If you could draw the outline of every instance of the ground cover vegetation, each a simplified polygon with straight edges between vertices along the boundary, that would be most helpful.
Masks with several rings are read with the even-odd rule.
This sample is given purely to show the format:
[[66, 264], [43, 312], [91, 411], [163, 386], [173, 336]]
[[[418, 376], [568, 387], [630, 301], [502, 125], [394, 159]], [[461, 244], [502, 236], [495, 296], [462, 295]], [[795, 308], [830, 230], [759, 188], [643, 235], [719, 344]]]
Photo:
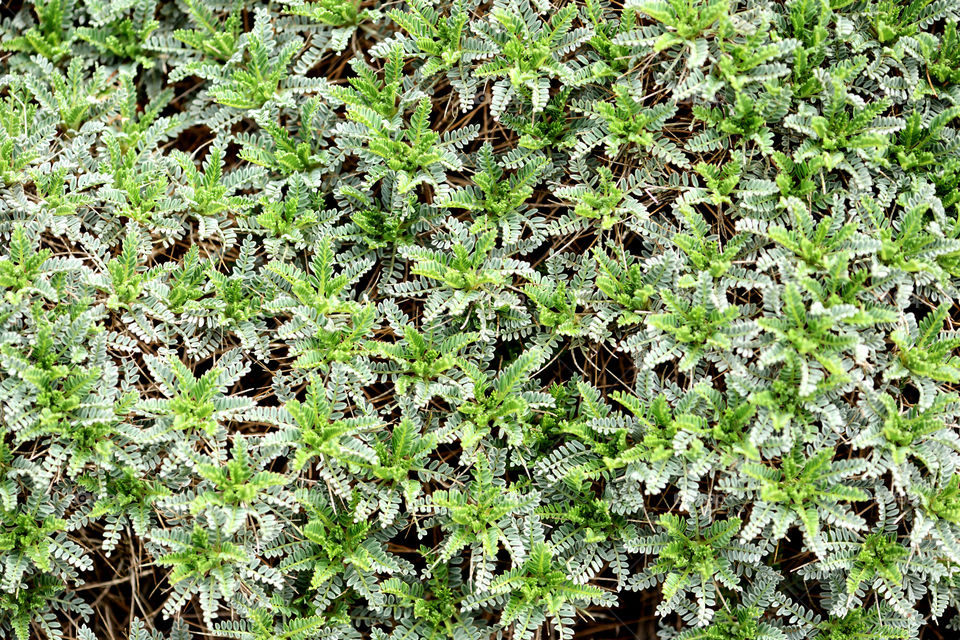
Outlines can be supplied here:
[[437, 640], [615, 638], [677, 640], [838, 640], [948, 638], [960, 633], [960, 42], [958, 0], [78, 0], [4, 2], [0, 39], [0, 637], [37, 639]]

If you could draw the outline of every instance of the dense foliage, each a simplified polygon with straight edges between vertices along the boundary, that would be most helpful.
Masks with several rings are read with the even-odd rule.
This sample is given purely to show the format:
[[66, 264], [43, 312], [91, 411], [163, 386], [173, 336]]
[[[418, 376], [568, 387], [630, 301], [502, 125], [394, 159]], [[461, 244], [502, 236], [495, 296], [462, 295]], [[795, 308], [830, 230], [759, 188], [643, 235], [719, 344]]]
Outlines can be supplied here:
[[422, 0], [38, 0], [7, 3], [0, 30], [0, 636], [13, 639], [229, 637], [242, 640], [637, 637], [667, 640], [846, 640], [954, 637], [960, 630], [960, 48], [959, 0]]

